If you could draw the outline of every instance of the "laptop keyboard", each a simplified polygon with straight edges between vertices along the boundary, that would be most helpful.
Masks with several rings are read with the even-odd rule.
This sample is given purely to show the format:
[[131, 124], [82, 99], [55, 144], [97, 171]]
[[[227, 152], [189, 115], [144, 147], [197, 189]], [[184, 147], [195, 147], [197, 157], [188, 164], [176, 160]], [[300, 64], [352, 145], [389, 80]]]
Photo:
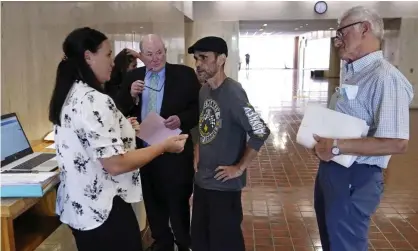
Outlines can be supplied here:
[[17, 169], [28, 170], [32, 169], [45, 162], [55, 157], [55, 155], [53, 154], [42, 154], [35, 157], [17, 166], [12, 168], [13, 169]]

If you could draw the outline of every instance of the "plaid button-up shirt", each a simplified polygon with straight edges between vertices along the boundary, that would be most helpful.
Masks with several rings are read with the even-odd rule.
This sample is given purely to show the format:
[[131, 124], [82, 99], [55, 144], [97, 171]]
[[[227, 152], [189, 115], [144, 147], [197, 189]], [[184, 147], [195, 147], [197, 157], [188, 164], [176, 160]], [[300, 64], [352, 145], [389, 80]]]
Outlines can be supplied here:
[[[345, 64], [342, 76], [342, 84], [358, 85], [358, 91], [355, 99], [348, 99], [346, 94], [339, 95], [334, 110], [365, 120], [369, 127], [368, 137], [386, 138], [409, 139], [409, 106], [413, 98], [413, 89], [411, 84], [399, 70], [384, 59], [382, 51], [376, 51], [365, 56], [351, 63]], [[386, 168], [391, 156], [358, 156], [356, 162], [358, 163], [376, 165], [382, 168]]]

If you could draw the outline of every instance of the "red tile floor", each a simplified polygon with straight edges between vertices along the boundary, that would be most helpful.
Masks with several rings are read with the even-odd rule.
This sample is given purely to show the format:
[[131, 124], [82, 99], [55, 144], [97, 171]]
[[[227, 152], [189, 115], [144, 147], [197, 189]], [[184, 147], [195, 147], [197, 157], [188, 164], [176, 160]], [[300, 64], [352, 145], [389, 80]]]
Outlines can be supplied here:
[[[307, 77], [296, 78], [296, 73], [291, 70], [245, 70], [240, 72], [239, 79], [246, 91], [251, 102], [269, 125], [272, 132], [267, 144], [263, 147], [257, 159], [249, 170], [248, 185], [243, 194], [243, 207], [244, 215], [243, 230], [248, 251], [321, 251], [321, 246], [313, 206], [313, 185], [318, 163], [317, 159], [307, 150], [295, 143], [295, 136], [302, 118], [303, 107], [309, 102], [326, 104], [329, 91], [334, 89], [335, 81], [313, 81]], [[370, 232], [370, 250], [383, 251], [418, 250], [418, 115], [418, 111], [411, 111], [411, 139], [408, 154], [393, 157], [386, 174], [384, 198], [372, 221]], [[36, 251], [72, 251], [76, 249], [70, 230], [62, 226], [43, 244]], [[150, 243], [149, 232], [147, 232], [144, 243]]]
[[[243, 207], [244, 215], [243, 230], [248, 251], [322, 251], [313, 205], [313, 186], [318, 164], [316, 157], [308, 150], [298, 145], [295, 141], [297, 130], [302, 118], [303, 107], [309, 102], [317, 102], [325, 104], [328, 96], [328, 86], [332, 84], [327, 81], [313, 81], [308, 78], [302, 78], [298, 81], [293, 72], [284, 70], [252, 70], [248, 72], [240, 71], [240, 80], [247, 92], [251, 102], [257, 109], [269, 125], [272, 132], [268, 141], [261, 151], [258, 158], [249, 170], [248, 185], [243, 194]], [[372, 220], [369, 236], [369, 250], [418, 250], [418, 130], [412, 128], [418, 128], [418, 111], [411, 111], [411, 137], [409, 150], [407, 154], [393, 157], [386, 173], [384, 198]]]

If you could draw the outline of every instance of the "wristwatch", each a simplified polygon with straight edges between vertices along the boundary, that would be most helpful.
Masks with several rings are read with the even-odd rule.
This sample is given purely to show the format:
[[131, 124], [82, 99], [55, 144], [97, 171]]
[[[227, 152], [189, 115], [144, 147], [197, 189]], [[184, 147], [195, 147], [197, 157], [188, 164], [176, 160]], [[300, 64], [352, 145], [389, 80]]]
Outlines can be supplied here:
[[337, 140], [338, 139], [334, 139], [332, 148], [331, 149], [332, 154], [335, 156], [341, 155], [340, 154], [340, 150], [337, 143], [338, 143]]

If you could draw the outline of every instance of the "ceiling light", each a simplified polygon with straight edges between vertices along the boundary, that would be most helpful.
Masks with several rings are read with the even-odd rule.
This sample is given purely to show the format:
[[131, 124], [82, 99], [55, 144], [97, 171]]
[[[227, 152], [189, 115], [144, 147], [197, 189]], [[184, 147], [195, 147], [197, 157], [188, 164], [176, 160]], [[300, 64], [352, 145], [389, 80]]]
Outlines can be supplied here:
[[294, 30], [299, 30], [299, 28], [295, 28]]
[[307, 26], [310, 24], [305, 24]]
[[332, 30], [335, 29], [331, 27], [328, 29]]
[[261, 28], [259, 31], [263, 31], [264, 29]]
[[302, 24], [300, 27], [301, 28], [303, 28]]
[[144, 28], [142, 27], [141, 25], [140, 29]]
[[263, 24], [264, 27], [268, 26], [266, 25], [268, 24]]

